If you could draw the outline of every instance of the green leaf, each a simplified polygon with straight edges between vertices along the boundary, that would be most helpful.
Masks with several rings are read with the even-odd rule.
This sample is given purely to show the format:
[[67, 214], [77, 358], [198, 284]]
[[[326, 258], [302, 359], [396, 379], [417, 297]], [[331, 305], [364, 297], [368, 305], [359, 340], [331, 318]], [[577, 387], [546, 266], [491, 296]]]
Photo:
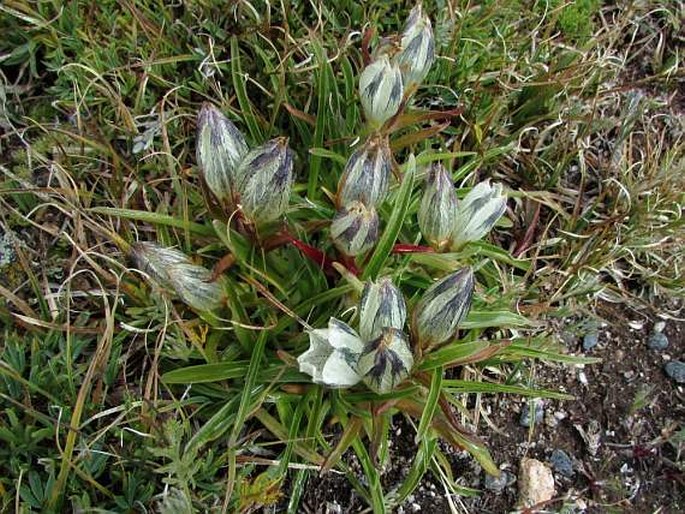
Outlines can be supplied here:
[[231, 72], [233, 85], [243, 117], [254, 143], [264, 143], [264, 137], [254, 114], [251, 103], [247, 94], [246, 84], [247, 78], [242, 69], [239, 45], [237, 36], [233, 36], [230, 43], [231, 63]]
[[442, 366], [448, 367], [479, 360], [482, 355], [490, 356], [493, 349], [497, 350], [501, 347], [494, 345], [487, 341], [478, 340], [469, 342], [460, 342], [454, 343], [426, 355], [418, 367], [419, 371], [426, 371]]
[[394, 207], [389, 221], [383, 232], [383, 234], [362, 275], [362, 280], [375, 279], [383, 267], [397, 239], [407, 213], [411, 197], [413, 182], [416, 171], [416, 162], [414, 156], [410, 155], [400, 188], [394, 202]]
[[534, 389], [520, 386], [516, 386], [486, 382], [482, 382], [458, 380], [449, 380], [444, 380], [442, 385], [446, 390], [456, 394], [473, 393], [506, 393], [537, 398], [548, 398], [564, 400], [573, 400], [575, 396], [546, 389]]
[[430, 427], [439, 401], [442, 390], [443, 374], [443, 368], [439, 366], [432, 370], [432, 375], [431, 382], [427, 399], [420, 421], [418, 430], [414, 441], [418, 444], [425, 438]]
[[240, 361], [224, 362], [191, 366], [170, 371], [162, 375], [162, 381], [167, 384], [188, 384], [214, 382], [229, 379], [241, 378], [245, 376], [250, 361]]
[[215, 233], [211, 227], [177, 218], [170, 215], [152, 212], [118, 208], [100, 207], [95, 207], [87, 210], [91, 213], [107, 215], [140, 221], [156, 225], [168, 226], [186, 230], [195, 234], [203, 236], [211, 236]]
[[344, 429], [341, 437], [337, 444], [331, 453], [327, 456], [326, 461], [322, 467], [321, 472], [325, 473], [331, 470], [338, 464], [343, 453], [347, 450], [354, 440], [358, 438], [362, 427], [362, 419], [358, 417], [353, 417]]
[[425, 474], [430, 464], [433, 455], [436, 449], [438, 441], [436, 438], [428, 439], [425, 438], [420, 441], [419, 446], [409, 471], [404, 480], [396, 492], [390, 494], [387, 499], [389, 504], [393, 506], [403, 503], [406, 499], [416, 488]]
[[[311, 44], [318, 66], [317, 72], [315, 75], [317, 83], [317, 107], [316, 120], [313, 139], [310, 146], [317, 148], [322, 148], [326, 131], [326, 125], [330, 125], [328, 133], [329, 137], [333, 136], [337, 129], [335, 120], [339, 119], [339, 93], [337, 89], [334, 72], [329, 61], [326, 50], [322, 45], [320, 40], [312, 37]], [[318, 196], [320, 190], [319, 179], [321, 164], [321, 158], [314, 153], [310, 159], [310, 163], [308, 179], [307, 196], [313, 200]]]
[[208, 421], [204, 422], [200, 428], [186, 444], [184, 453], [194, 455], [206, 444], [222, 436], [233, 425], [235, 418], [235, 411], [240, 397], [236, 396], [225, 403]]
[[518, 314], [508, 311], [475, 311], [471, 310], [464, 321], [458, 326], [462, 329], [478, 329], [494, 327], [526, 327], [532, 324], [528, 319]]
[[254, 398], [256, 390], [256, 378], [264, 356], [264, 351], [268, 335], [268, 331], [261, 331], [253, 350], [245, 380], [234, 427], [229, 440], [229, 446], [234, 446], [241, 431], [244, 427], [244, 424], [249, 415], [249, 411], [254, 409]]
[[330, 150], [323, 148], [310, 148], [309, 152], [311, 155], [330, 159], [339, 163], [344, 166], [348, 160], [343, 156]]

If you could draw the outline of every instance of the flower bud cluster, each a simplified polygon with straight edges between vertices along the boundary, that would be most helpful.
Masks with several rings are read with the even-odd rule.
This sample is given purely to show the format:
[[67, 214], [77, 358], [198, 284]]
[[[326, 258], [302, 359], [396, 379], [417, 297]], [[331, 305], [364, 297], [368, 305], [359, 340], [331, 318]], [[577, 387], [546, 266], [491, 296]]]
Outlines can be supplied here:
[[347, 162], [339, 184], [336, 199], [337, 213], [331, 225], [331, 236], [337, 248], [347, 256], [359, 256], [371, 250], [379, 239], [379, 221], [377, 209], [386, 197], [393, 168], [393, 159], [387, 136], [382, 130], [384, 125], [398, 114], [403, 103], [425, 77], [434, 60], [434, 38], [430, 21], [419, 4], [410, 13], [401, 36], [399, 46], [381, 45], [377, 57], [361, 72], [359, 86], [360, 99], [366, 119], [373, 131], [369, 139], [352, 154]]
[[174, 291], [186, 304], [199, 311], [209, 311], [219, 307], [225, 298], [220, 283], [213, 280], [211, 272], [204, 267], [194, 264], [187, 255], [178, 250], [161, 246], [151, 242], [140, 242], [133, 245], [131, 252], [132, 256], [140, 270], [148, 274], [153, 283], [160, 287]]
[[419, 227], [425, 239], [438, 251], [458, 248], [469, 242], [477, 241], [486, 235], [493, 227], [506, 210], [506, 197], [500, 184], [491, 185], [487, 180], [476, 185], [461, 201], [457, 201], [456, 192], [450, 174], [441, 164], [435, 163], [429, 168], [423, 195], [418, 214]]
[[387, 138], [378, 136], [370, 139], [352, 154], [348, 160], [339, 183], [337, 198], [338, 211], [331, 225], [331, 236], [337, 248], [346, 255], [351, 256], [362, 255], [374, 247], [379, 237], [379, 217], [376, 209], [383, 201], [387, 195], [393, 162]]
[[421, 3], [412, 9], [401, 34], [397, 37], [399, 44], [395, 46], [381, 44], [377, 51], [377, 58], [363, 70], [359, 86], [361, 101], [366, 118], [372, 128], [377, 130], [398, 113], [404, 101], [411, 95], [426, 77], [435, 59], [435, 48], [434, 37], [430, 20], [423, 12]]
[[379, 394], [388, 393], [408, 377], [414, 362], [408, 337], [403, 331], [407, 315], [404, 297], [389, 278], [383, 278], [376, 282], [367, 282], [363, 290], [360, 305], [360, 320], [358, 332], [335, 318], [330, 319], [328, 328], [309, 331], [310, 348], [298, 358], [300, 371], [311, 375], [314, 382], [337, 388], [350, 387], [362, 381], [371, 389]]
[[443, 278], [428, 289], [413, 309], [411, 322], [413, 342], [403, 330], [407, 319], [407, 307], [401, 291], [386, 277], [365, 284], [359, 306], [359, 332], [335, 318], [330, 319], [328, 329], [316, 329], [309, 332], [310, 348], [298, 358], [300, 371], [309, 374], [315, 382], [329, 387], [344, 388], [363, 382], [376, 393], [383, 394], [393, 390], [410, 375], [414, 362], [412, 343], [426, 349], [447, 342], [456, 335], [460, 324], [469, 310], [474, 286], [474, 277], [470, 268], [463, 268]]
[[244, 137], [231, 121], [212, 105], [206, 103], [202, 107], [198, 116], [197, 129], [197, 161], [208, 187], [222, 204], [231, 208], [238, 205], [248, 221], [257, 225], [277, 220], [285, 213], [289, 201], [293, 179], [293, 155], [286, 138], [276, 138], [249, 151]]

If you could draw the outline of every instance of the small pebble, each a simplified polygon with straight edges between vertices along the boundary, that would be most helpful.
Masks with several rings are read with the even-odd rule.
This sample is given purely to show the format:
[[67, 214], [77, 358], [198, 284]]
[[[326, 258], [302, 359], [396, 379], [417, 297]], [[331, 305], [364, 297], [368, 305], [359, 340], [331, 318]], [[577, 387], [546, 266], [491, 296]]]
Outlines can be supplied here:
[[659, 321], [655, 323], [653, 327], [653, 332], [656, 333], [661, 333], [665, 329], [666, 323], [663, 321]]
[[[520, 415], [519, 424], [524, 427], [531, 427], [530, 410], [530, 405], [526, 404], [522, 410]], [[534, 406], [535, 414], [535, 424], [538, 424], [542, 422], [544, 414], [543, 405], [542, 401], [538, 400], [534, 400], [535, 408]]]
[[650, 336], [648, 342], [648, 347], [653, 350], [663, 350], [667, 348], [669, 344], [667, 336], [661, 332], [653, 332]]
[[569, 477], [574, 476], [573, 464], [571, 459], [566, 452], [560, 449], [555, 449], [552, 453], [550, 458], [550, 462], [554, 470], [564, 476]]
[[506, 487], [514, 482], [517, 478], [512, 473], [504, 470], [500, 472], [500, 477], [495, 477], [489, 474], [485, 474], [484, 484], [485, 488], [490, 491], [494, 492], [498, 494], [502, 492]]
[[597, 346], [598, 342], [598, 332], [590, 332], [584, 336], [582, 345], [584, 351], [588, 351], [592, 349]]
[[577, 342], [577, 336], [573, 333], [569, 331], [565, 331], [560, 334], [560, 337], [563, 343], [570, 347], [576, 346]]
[[673, 360], [665, 364], [664, 369], [667, 375], [678, 383], [685, 383], [685, 362]]
[[411, 511], [414, 513], [421, 511], [421, 506], [417, 503], [412, 503], [411, 506]]

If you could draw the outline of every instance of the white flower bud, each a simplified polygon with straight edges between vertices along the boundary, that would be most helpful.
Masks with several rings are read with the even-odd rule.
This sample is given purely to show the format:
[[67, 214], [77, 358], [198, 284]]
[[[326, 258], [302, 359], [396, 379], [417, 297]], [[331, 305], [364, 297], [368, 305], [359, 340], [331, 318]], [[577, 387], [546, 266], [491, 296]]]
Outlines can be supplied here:
[[355, 256], [362, 254], [370, 250], [376, 243], [379, 237], [379, 218], [375, 208], [366, 206], [360, 202], [354, 201], [339, 210], [332, 222], [330, 229], [331, 236], [336, 246], [346, 255]]
[[392, 170], [392, 155], [386, 139], [374, 139], [367, 142], [360, 148], [352, 154], [346, 164], [343, 175], [340, 181], [337, 199], [339, 205], [347, 205], [353, 201], [358, 201], [368, 206], [376, 206], [383, 201], [387, 193], [389, 181]]
[[403, 97], [403, 86], [401, 73], [398, 66], [391, 64], [387, 56], [381, 56], [378, 60], [366, 67], [360, 76], [360, 92], [361, 102], [367, 119], [373, 127], [379, 127], [397, 113]]
[[381, 394], [390, 392], [406, 378], [408, 377], [414, 362], [407, 336], [400, 330], [389, 327], [384, 328], [380, 336], [373, 341], [367, 343], [358, 361], [357, 369], [367, 386], [375, 392]]
[[506, 210], [506, 197], [503, 193], [503, 188], [501, 184], [496, 184], [492, 187], [487, 180], [476, 185], [458, 205], [457, 215], [452, 235], [453, 246], [458, 247], [465, 243], [479, 240], [489, 232]]
[[313, 382], [336, 388], [352, 387], [362, 379], [357, 372], [357, 361], [363, 349], [363, 344], [354, 330], [344, 323], [334, 318], [330, 318], [328, 329], [316, 329], [309, 332], [310, 348], [297, 358], [299, 365], [300, 371], [312, 375]]
[[401, 39], [401, 51], [395, 58], [401, 70], [405, 91], [411, 92], [425, 79], [435, 59], [435, 43], [430, 19], [422, 11], [421, 3], [413, 8], [406, 22]]
[[207, 269], [192, 262], [184, 253], [174, 249], [162, 247], [156, 244], [148, 242], [139, 242], [132, 246], [132, 254], [139, 268], [149, 275], [157, 285], [174, 291], [187, 304], [197, 310], [206, 311], [212, 310], [220, 306], [225, 298], [220, 284], [212, 280], [212, 273]]
[[379, 337], [383, 329], [387, 327], [403, 329], [406, 319], [406, 303], [400, 290], [394, 285], [389, 277], [384, 277], [375, 282], [370, 281], [365, 284], [360, 301], [360, 315], [359, 330], [362, 340], [370, 341]]
[[457, 333], [458, 325], [469, 311], [474, 285], [474, 277], [471, 268], [463, 268], [439, 280], [427, 290], [414, 308], [412, 319], [412, 325], [420, 343], [424, 347], [441, 344], [447, 341]]
[[232, 197], [235, 180], [235, 170], [248, 150], [244, 137], [234, 124], [215, 107], [208, 103], [202, 105], [198, 116], [197, 127], [196, 157], [200, 169], [209, 188], [219, 200], [226, 200]]
[[293, 155], [287, 144], [287, 138], [276, 138], [249, 152], [241, 162], [237, 170], [237, 187], [243, 212], [248, 219], [255, 223], [263, 223], [275, 220], [282, 216], [287, 208], [290, 197], [293, 178]]
[[438, 163], [434, 163], [429, 170], [423, 195], [418, 214], [419, 227], [424, 237], [434, 248], [441, 250], [449, 244], [455, 224], [458, 210], [456, 192], [450, 176], [444, 166]]

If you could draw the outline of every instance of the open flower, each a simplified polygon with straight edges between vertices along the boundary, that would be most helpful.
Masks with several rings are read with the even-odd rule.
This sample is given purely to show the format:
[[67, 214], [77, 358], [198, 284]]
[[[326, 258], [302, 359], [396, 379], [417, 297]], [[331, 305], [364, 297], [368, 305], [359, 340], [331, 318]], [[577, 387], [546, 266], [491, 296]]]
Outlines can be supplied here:
[[307, 351], [298, 357], [300, 371], [311, 375], [314, 382], [333, 388], [343, 388], [350, 387], [362, 380], [357, 371], [357, 361], [364, 345], [356, 332], [344, 322], [331, 318], [327, 329], [317, 329], [309, 331], [310, 347]]
[[328, 328], [309, 331], [310, 345], [309, 349], [297, 359], [299, 364], [300, 371], [311, 375], [314, 382], [336, 388], [350, 387], [363, 380], [370, 389], [380, 394], [388, 392], [408, 377], [414, 362], [407, 335], [402, 330], [406, 317], [406, 307], [401, 292], [394, 286], [389, 278], [383, 278], [376, 282], [368, 282], [363, 290], [360, 308], [360, 330], [361, 336], [346, 324], [334, 318], [330, 318]]

